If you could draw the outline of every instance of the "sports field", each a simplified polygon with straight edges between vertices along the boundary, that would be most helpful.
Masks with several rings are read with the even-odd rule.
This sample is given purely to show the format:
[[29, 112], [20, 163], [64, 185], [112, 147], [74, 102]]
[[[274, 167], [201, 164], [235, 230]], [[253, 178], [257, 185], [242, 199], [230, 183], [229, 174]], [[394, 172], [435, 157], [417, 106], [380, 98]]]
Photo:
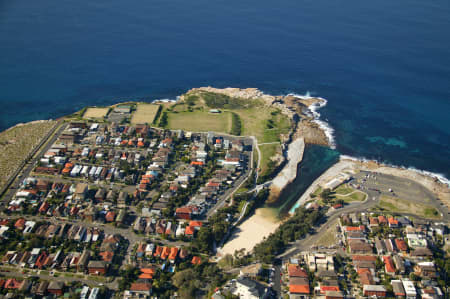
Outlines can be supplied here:
[[186, 131], [203, 132], [209, 131], [229, 133], [231, 130], [232, 120], [231, 113], [227, 112], [224, 112], [217, 114], [210, 113], [206, 111], [194, 111], [192, 112], [181, 112], [175, 113], [173, 112], [168, 114], [168, 123], [167, 127], [171, 129], [181, 129]]
[[92, 108], [87, 108], [87, 109], [83, 116], [85, 118], [95, 118], [99, 119], [104, 117], [108, 114], [109, 108], [105, 108], [91, 107]]
[[245, 109], [240, 109], [232, 110], [240, 116], [242, 125], [242, 131], [241, 135], [248, 136], [254, 136], [257, 138], [259, 143], [267, 143], [280, 141], [280, 134], [285, 134], [289, 132], [291, 126], [290, 121], [287, 117], [283, 115], [274, 108], [263, 106]]
[[151, 104], [137, 104], [137, 108], [133, 115], [131, 119], [131, 123], [134, 124], [144, 124], [146, 123], [151, 124], [154, 120], [160, 107], [159, 105]]

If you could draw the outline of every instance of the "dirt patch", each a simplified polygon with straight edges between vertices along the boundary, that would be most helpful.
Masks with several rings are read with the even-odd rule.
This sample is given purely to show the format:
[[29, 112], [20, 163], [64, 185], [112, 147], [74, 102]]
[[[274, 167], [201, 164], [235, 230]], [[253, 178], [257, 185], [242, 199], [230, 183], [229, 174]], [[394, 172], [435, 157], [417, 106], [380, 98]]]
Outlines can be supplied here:
[[85, 118], [93, 118], [100, 119], [106, 117], [107, 113], [108, 115], [109, 108], [105, 108], [91, 107], [92, 108], [87, 108], [87, 109], [83, 116]]

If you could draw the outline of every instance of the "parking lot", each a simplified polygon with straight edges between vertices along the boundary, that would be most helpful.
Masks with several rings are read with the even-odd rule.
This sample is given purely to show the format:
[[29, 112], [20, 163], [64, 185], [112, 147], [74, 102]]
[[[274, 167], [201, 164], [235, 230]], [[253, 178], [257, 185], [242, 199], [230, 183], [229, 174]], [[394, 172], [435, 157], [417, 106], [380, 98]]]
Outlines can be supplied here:
[[[448, 210], [445, 206], [441, 204], [442, 202], [437, 199], [432, 192], [421, 185], [411, 180], [375, 172], [361, 171], [359, 173], [355, 174], [353, 179], [349, 182], [352, 186], [361, 190], [369, 195], [369, 199], [373, 200], [377, 200], [383, 195], [393, 198], [397, 198], [421, 205], [431, 206], [437, 209], [444, 218], [444, 220], [448, 220], [449, 217]], [[403, 212], [408, 213], [408, 210]]]

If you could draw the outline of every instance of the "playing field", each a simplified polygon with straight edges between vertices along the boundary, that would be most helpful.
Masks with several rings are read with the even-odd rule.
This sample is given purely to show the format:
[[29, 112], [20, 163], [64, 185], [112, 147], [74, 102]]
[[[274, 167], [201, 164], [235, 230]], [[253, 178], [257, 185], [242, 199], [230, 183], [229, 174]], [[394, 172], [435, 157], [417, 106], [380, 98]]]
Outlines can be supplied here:
[[218, 114], [213, 114], [206, 111], [195, 111], [189, 112], [168, 113], [168, 128], [173, 129], [182, 129], [186, 131], [203, 132], [209, 131], [229, 133], [231, 129], [232, 120], [231, 113], [227, 112], [223, 112]]
[[160, 106], [159, 105], [151, 104], [138, 104], [136, 110], [133, 115], [131, 119], [131, 123], [134, 124], [142, 124], [147, 123], [149, 124], [153, 122], [156, 115]]
[[92, 108], [87, 108], [87, 109], [83, 116], [85, 118], [102, 118], [106, 116], [109, 110], [109, 108], [104, 108], [90, 107]]
[[242, 109], [232, 110], [240, 116], [242, 124], [242, 131], [241, 135], [248, 136], [255, 136], [258, 140], [259, 143], [275, 142], [280, 141], [280, 134], [285, 134], [289, 132], [291, 124], [288, 118], [280, 113], [276, 112], [276, 109], [263, 106], [262, 107], [258, 107], [246, 109]]

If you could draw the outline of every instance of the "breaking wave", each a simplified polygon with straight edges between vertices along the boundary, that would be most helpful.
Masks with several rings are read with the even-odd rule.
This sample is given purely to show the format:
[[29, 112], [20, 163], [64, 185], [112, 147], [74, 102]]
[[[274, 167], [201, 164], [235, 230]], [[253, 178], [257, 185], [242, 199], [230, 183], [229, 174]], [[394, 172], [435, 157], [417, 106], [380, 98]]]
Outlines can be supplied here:
[[329, 145], [332, 149], [336, 149], [336, 145], [334, 135], [334, 129], [324, 120], [320, 119], [321, 115], [318, 110], [326, 106], [328, 102], [326, 99], [319, 97], [311, 96], [311, 94], [308, 90], [305, 95], [301, 95], [292, 93], [288, 94], [288, 95], [307, 100], [308, 99], [318, 99], [321, 101], [311, 105], [308, 107], [314, 120], [312, 121], [315, 123], [323, 130], [327, 138]]

